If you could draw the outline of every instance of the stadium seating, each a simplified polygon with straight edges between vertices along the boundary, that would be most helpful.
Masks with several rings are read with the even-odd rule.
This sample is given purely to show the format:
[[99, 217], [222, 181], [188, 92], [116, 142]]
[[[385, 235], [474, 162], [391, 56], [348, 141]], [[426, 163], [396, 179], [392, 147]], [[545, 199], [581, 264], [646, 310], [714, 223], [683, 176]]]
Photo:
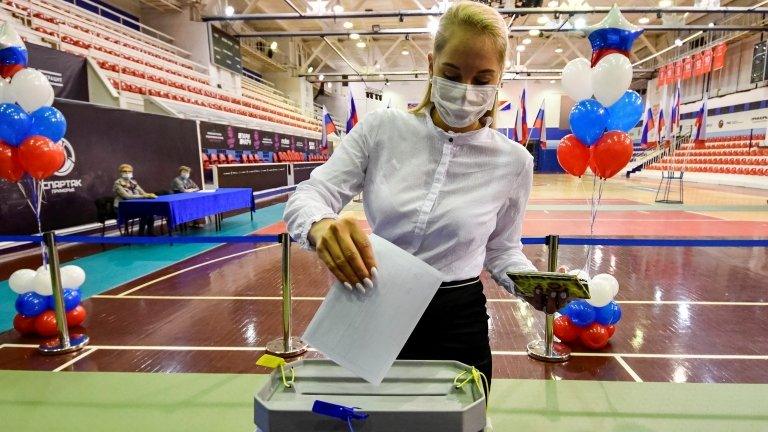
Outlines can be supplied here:
[[704, 149], [694, 149], [692, 144], [684, 144], [671, 156], [667, 156], [645, 168], [652, 170], [665, 170], [725, 174], [768, 176], [768, 147], [758, 147], [758, 143], [760, 143], [765, 139], [765, 135], [756, 135], [751, 137], [746, 135], [727, 136], [708, 139]]

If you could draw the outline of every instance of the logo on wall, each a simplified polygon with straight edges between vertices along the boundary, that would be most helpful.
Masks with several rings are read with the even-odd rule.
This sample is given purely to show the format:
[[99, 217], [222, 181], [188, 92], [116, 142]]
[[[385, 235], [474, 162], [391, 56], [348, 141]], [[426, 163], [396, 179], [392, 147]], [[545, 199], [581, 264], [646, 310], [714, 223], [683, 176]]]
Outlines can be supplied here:
[[228, 148], [232, 149], [235, 145], [235, 139], [234, 128], [231, 126], [227, 126], [227, 137], [226, 141]]
[[[55, 194], [73, 192], [78, 188], [83, 186], [82, 179], [69, 179], [65, 180], [53, 180], [43, 181], [43, 188], [50, 193]], [[67, 139], [62, 139], [60, 142], [64, 148], [66, 156], [65, 162], [60, 170], [54, 173], [54, 177], [64, 177], [68, 175], [74, 170], [76, 162], [76, 157], [73, 146], [71, 144]]]
[[63, 77], [62, 73], [41, 69], [39, 69], [48, 80], [51, 85], [55, 87], [63, 87]]
[[66, 138], [62, 138], [60, 143], [64, 148], [66, 154], [66, 158], [64, 164], [58, 171], [53, 174], [56, 176], [62, 177], [71, 173], [75, 166], [76, 156], [72, 145]]
[[723, 127], [724, 123], [724, 122], [721, 118], [718, 123], [718, 127], [721, 128]]

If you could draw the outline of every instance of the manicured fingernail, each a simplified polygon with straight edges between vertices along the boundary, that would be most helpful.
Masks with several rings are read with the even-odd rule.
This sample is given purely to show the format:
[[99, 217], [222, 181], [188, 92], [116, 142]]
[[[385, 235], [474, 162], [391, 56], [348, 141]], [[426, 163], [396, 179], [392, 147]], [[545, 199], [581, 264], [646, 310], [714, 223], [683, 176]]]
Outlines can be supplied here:
[[372, 289], [373, 289], [374, 286], [372, 281], [368, 278], [364, 278], [363, 282], [367, 288]]
[[378, 271], [376, 267], [372, 267], [371, 269], [371, 273], [374, 278], [378, 277]]
[[350, 283], [346, 282], [343, 283], [346, 288], [350, 291], [354, 290], [353, 289], [352, 285]]
[[365, 292], [365, 290], [362, 284], [358, 283], [357, 282], [356, 286], [359, 291], [364, 294]]

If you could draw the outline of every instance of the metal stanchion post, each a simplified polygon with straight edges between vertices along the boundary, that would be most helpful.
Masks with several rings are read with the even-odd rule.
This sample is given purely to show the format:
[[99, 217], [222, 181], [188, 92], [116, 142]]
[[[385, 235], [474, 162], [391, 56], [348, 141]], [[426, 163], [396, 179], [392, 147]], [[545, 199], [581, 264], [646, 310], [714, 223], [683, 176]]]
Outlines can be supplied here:
[[87, 345], [89, 341], [88, 335], [80, 334], [70, 335], [68, 330], [63, 295], [63, 290], [61, 280], [59, 259], [55, 241], [55, 237], [53, 232], [50, 231], [43, 234], [44, 242], [47, 250], [54, 302], [54, 309], [59, 334], [58, 337], [44, 342], [39, 345], [38, 349], [40, 353], [48, 355], [62, 354], [76, 351], [81, 349]]
[[307, 349], [307, 344], [297, 337], [292, 337], [291, 332], [292, 328], [291, 321], [292, 304], [291, 293], [292, 286], [290, 276], [290, 256], [291, 240], [289, 234], [284, 233], [279, 236], [282, 249], [282, 292], [283, 296], [282, 307], [283, 337], [269, 342], [266, 346], [266, 351], [271, 354], [282, 357], [291, 357], [303, 354]]
[[[571, 353], [570, 349], [563, 344], [554, 342], [554, 314], [555, 310], [550, 309], [548, 304], [545, 310], [546, 315], [545, 332], [545, 340], [538, 340], [530, 342], [527, 347], [527, 352], [529, 356], [537, 360], [549, 362], [563, 362], [569, 360]], [[559, 236], [555, 235], [550, 235], [546, 237], [548, 252], [548, 271], [553, 272], [557, 270], [557, 259], [559, 243]]]

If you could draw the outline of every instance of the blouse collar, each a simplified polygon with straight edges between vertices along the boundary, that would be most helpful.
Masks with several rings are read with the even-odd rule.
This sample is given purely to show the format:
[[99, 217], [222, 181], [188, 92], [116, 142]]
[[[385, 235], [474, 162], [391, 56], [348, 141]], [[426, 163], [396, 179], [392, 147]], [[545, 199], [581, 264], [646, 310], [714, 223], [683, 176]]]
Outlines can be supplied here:
[[459, 133], [450, 131], [446, 131], [435, 125], [431, 117], [432, 104], [423, 113], [425, 124], [433, 130], [436, 134], [446, 137], [454, 138], [454, 144], [463, 144], [471, 141], [474, 142], [488, 140], [490, 130], [490, 126], [492, 123], [492, 117], [485, 117], [480, 120], [485, 124], [480, 129]]

